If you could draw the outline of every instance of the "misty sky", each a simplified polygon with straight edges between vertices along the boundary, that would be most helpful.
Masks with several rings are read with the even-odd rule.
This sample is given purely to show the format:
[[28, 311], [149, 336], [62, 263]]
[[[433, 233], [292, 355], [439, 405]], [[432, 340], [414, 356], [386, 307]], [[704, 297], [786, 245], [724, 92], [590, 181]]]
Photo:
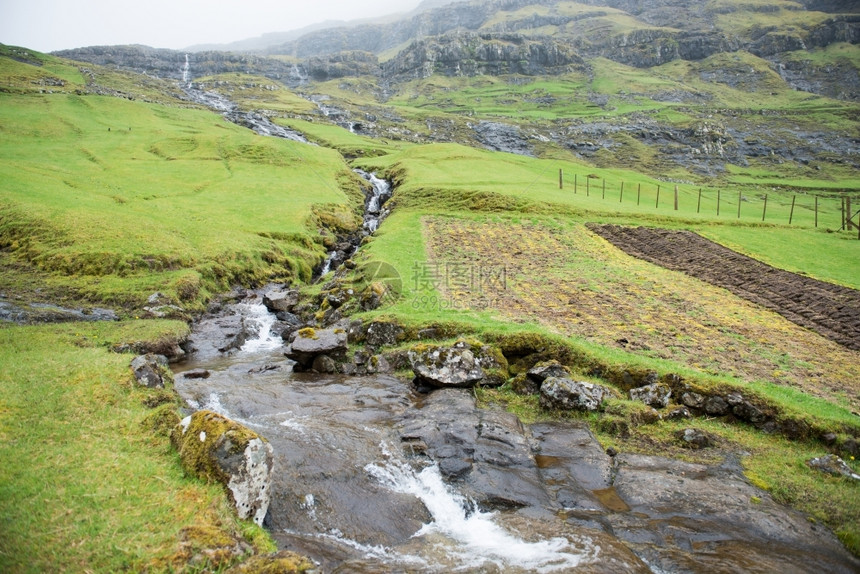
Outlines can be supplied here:
[[124, 0], [0, 0], [0, 43], [21, 46], [43, 52], [95, 45], [139, 44], [160, 48], [180, 49], [197, 44], [234, 42], [272, 32], [288, 31], [327, 20], [349, 20], [411, 11], [421, 0], [144, 0], [132, 2]]

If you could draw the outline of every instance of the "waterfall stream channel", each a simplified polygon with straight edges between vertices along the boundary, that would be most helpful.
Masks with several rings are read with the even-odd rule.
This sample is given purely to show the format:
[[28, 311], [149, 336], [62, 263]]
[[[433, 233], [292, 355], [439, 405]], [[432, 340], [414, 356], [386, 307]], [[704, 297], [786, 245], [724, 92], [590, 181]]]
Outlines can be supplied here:
[[[860, 565], [830, 532], [775, 501], [743, 477], [740, 453], [727, 452], [723, 464], [706, 465], [653, 456], [605, 452], [585, 424], [573, 421], [525, 425], [504, 409], [481, 409], [469, 389], [444, 389], [422, 394], [410, 380], [387, 374], [353, 376], [295, 372], [285, 353], [287, 344], [273, 327], [277, 320], [261, 302], [265, 289], [242, 291], [193, 324], [188, 357], [174, 367], [176, 389], [190, 411], [209, 409], [251, 428], [270, 442], [275, 454], [270, 505], [265, 523], [279, 547], [309, 556], [323, 572], [841, 572], [860, 572]], [[359, 173], [373, 187], [367, 194], [363, 235], [374, 233], [383, 215], [391, 187], [373, 174]], [[260, 132], [302, 141], [301, 134], [281, 134], [267, 119], [252, 113], [236, 120], [236, 108], [220, 96], [204, 93], [189, 86], [187, 92], [241, 123], [257, 123]], [[204, 325], [214, 325], [244, 333], [241, 344], [221, 347]], [[334, 267], [353, 254], [333, 252], [325, 265]]]

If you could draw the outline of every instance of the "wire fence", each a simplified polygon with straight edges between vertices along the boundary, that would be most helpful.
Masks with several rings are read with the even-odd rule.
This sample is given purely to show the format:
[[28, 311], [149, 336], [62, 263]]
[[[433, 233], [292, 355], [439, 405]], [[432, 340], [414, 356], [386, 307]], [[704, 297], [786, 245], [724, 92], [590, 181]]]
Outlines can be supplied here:
[[720, 188], [700, 187], [670, 183], [662, 184], [645, 184], [636, 182], [612, 181], [591, 175], [571, 174], [559, 169], [559, 188], [568, 190], [574, 194], [608, 203], [613, 202], [622, 206], [636, 206], [640, 209], [652, 208], [656, 211], [674, 212], [680, 215], [693, 215], [781, 224], [794, 225], [852, 232], [856, 231], [860, 240], [860, 192], [851, 191], [845, 192], [815, 193], [775, 191], [771, 192], [728, 191]]

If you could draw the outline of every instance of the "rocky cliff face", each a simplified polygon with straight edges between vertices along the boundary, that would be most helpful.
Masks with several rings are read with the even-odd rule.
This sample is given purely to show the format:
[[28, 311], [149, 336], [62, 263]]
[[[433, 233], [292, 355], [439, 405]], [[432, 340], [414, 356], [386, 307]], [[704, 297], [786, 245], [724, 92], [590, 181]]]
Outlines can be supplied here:
[[448, 35], [432, 39], [417, 41], [383, 66], [383, 74], [391, 80], [405, 80], [425, 78], [437, 73], [449, 76], [502, 75], [508, 74], [537, 75], [557, 74], [587, 69], [587, 64], [570, 46], [548, 39], [541, 41], [533, 41], [517, 35], [488, 35], [465, 34], [461, 35]]

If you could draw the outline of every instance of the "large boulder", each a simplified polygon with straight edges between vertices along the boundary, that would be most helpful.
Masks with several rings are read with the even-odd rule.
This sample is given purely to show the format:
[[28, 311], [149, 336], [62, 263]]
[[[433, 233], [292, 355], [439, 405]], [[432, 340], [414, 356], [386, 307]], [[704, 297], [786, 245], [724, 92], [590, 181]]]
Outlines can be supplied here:
[[433, 388], [466, 388], [478, 385], [499, 385], [505, 382], [507, 363], [503, 355], [492, 347], [475, 342], [459, 341], [452, 346], [420, 346], [409, 351], [409, 358], [415, 377], [416, 385]]
[[321, 329], [305, 328], [296, 332], [288, 350], [286, 356], [297, 363], [293, 370], [302, 371], [311, 369], [316, 359], [323, 355], [331, 359], [343, 359], [348, 346], [347, 339], [347, 333], [342, 329]]
[[243, 519], [252, 519], [257, 525], [262, 525], [270, 504], [270, 487], [273, 462], [273, 450], [268, 441], [253, 431], [219, 414], [206, 410], [197, 412], [182, 420], [171, 435], [172, 442], [179, 452], [183, 466], [187, 472], [205, 480], [217, 482], [223, 485], [230, 497], [238, 516]]
[[575, 381], [569, 378], [549, 377], [543, 383], [540, 388], [540, 404], [542, 408], [549, 409], [588, 411], [597, 411], [604, 400], [614, 396], [613, 391], [606, 387], [592, 383]]

